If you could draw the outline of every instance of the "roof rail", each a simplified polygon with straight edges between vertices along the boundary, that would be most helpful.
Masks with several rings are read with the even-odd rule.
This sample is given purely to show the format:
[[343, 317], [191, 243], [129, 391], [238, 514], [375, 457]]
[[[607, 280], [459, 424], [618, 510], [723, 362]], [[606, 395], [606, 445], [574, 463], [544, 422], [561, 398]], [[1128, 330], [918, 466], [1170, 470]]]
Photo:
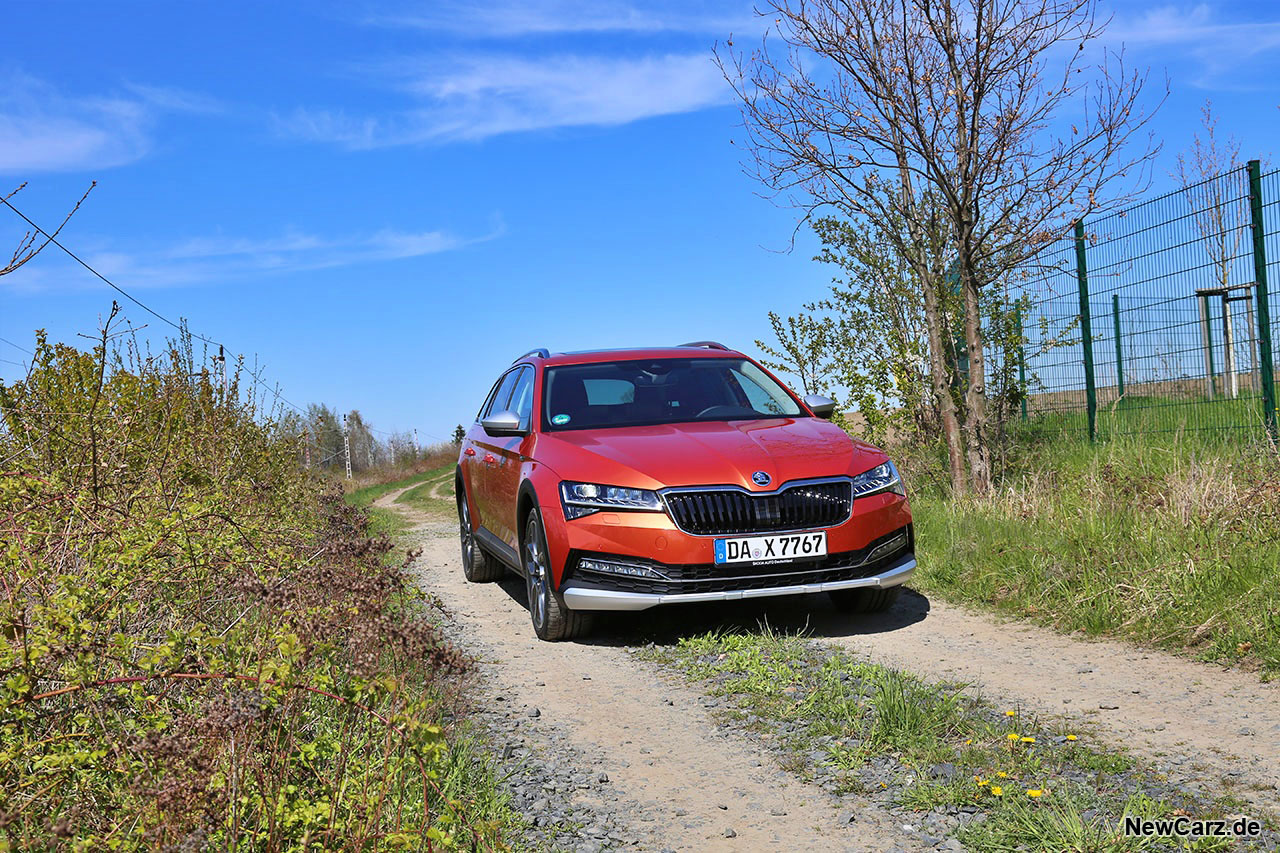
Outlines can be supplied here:
[[727, 351], [730, 349], [723, 344], [713, 341], [696, 341], [677, 345], [680, 347], [686, 347], [707, 348]]
[[512, 362], [513, 364], [520, 361], [526, 357], [535, 355], [544, 359], [549, 357], [549, 352], [547, 348], [541, 347], [529, 351], [519, 356]]

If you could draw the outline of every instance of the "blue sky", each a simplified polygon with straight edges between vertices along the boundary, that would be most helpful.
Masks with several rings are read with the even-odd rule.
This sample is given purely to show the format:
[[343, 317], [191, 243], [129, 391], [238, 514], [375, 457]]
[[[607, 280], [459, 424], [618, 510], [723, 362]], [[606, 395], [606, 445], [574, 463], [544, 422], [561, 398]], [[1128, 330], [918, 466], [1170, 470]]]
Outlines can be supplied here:
[[[767, 310], [790, 311], [823, 293], [831, 274], [811, 259], [816, 247], [806, 234], [786, 253], [796, 214], [759, 197], [732, 144], [740, 117], [709, 55], [716, 39], [759, 31], [748, 3], [557, 0], [290, 3], [10, 0], [0, 61], [0, 186], [30, 185], [12, 201], [42, 226], [57, 222], [93, 179], [100, 184], [61, 236], [66, 245], [154, 309], [257, 360], [290, 400], [359, 409], [379, 429], [418, 429], [425, 441], [470, 420], [494, 376], [519, 353], [539, 345], [558, 350], [716, 339], [754, 353], [753, 340], [768, 335]], [[1113, 16], [1111, 42], [1172, 89], [1151, 127], [1166, 146], [1156, 169], [1156, 189], [1167, 187], [1174, 154], [1189, 142], [1205, 98], [1212, 99], [1222, 130], [1240, 138], [1242, 156], [1275, 160], [1280, 113], [1280, 11], [1270, 2], [1160, 4], [1119, 2], [1102, 7]], [[114, 294], [51, 250], [0, 283], [0, 337], [28, 350], [37, 327], [72, 343], [95, 331]], [[0, 378], [19, 378], [25, 353], [0, 341]], [[13, 214], [0, 210], [0, 247], [15, 245], [24, 228]], [[170, 331], [127, 303], [125, 315], [159, 339]]]

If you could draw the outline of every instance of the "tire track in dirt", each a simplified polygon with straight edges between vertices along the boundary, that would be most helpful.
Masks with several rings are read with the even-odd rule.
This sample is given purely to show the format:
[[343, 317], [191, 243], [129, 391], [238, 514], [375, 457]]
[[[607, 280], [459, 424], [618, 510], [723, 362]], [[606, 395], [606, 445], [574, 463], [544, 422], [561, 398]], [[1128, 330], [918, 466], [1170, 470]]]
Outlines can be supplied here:
[[[753, 626], [763, 617], [780, 630], [802, 630], [873, 661], [931, 679], [968, 684], [969, 689], [1007, 707], [1069, 717], [1107, 746], [1126, 748], [1151, 761], [1174, 781], [1212, 797], [1229, 793], [1264, 811], [1275, 812], [1280, 786], [1280, 684], [1262, 684], [1255, 674], [1203, 663], [1115, 641], [1082, 639], [934, 600], [909, 590], [889, 613], [852, 618], [833, 609], [822, 597], [801, 597], [608, 615], [594, 643], [620, 644], [669, 639], [726, 625]], [[465, 611], [483, 635], [502, 634], [496, 654], [512, 653], [501, 666], [536, 659], [589, 671], [613, 667], [645, 682], [655, 678], [613, 645], [542, 644], [533, 639], [520, 592], [505, 595], [488, 585], [467, 585], [460, 575], [453, 523], [418, 512], [414, 520], [449, 538], [424, 555], [433, 568], [424, 576], [433, 586], [466, 603]], [[620, 684], [611, 700], [616, 709], [632, 701]], [[572, 710], [574, 690], [557, 698]], [[646, 704], [654, 697], [641, 690], [633, 698]]]
[[[624, 647], [583, 643], [543, 643], [533, 636], [519, 579], [490, 584], [470, 584], [461, 575], [456, 524], [393, 502], [399, 493], [389, 493], [374, 504], [397, 510], [415, 524], [411, 543], [424, 549], [415, 567], [423, 586], [442, 599], [464, 636], [467, 649], [480, 657], [491, 698], [502, 695], [506, 705], [538, 710], [530, 724], [556, 726], [600, 764], [592, 772], [603, 772], [626, 805], [622, 816], [645, 850], [923, 850], [887, 812], [851, 797], [839, 799], [779, 768], [770, 754], [718, 729], [700, 693], [636, 659]], [[596, 802], [594, 809], [609, 808], [609, 804]]]

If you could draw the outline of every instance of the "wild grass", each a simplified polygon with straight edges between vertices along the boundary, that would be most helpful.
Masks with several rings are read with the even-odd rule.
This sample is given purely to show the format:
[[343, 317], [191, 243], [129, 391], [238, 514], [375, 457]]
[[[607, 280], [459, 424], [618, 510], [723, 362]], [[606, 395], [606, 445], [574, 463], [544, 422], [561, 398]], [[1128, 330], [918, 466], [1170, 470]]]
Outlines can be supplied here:
[[[458, 456], [458, 446], [449, 442], [442, 442], [419, 449], [418, 455], [404, 458], [397, 465], [383, 464], [365, 469], [355, 474], [352, 480], [343, 482], [347, 492], [360, 492], [372, 487], [378, 487], [393, 483], [405, 484], [415, 476], [432, 473], [455, 464]], [[376, 499], [382, 493], [375, 493], [372, 499]]]
[[1125, 754], [1094, 743], [1090, 735], [1061, 720], [1039, 717], [1019, 708], [998, 708], [963, 691], [960, 686], [926, 681], [904, 672], [865, 662], [797, 635], [780, 634], [764, 626], [755, 631], [715, 632], [682, 639], [675, 646], [647, 647], [637, 653], [667, 666], [732, 705], [726, 715], [753, 721], [753, 734], [780, 749], [783, 766], [807, 778], [834, 773], [836, 792], [856, 792], [916, 811], [958, 806], [980, 812], [985, 819], [961, 826], [955, 834], [968, 848], [978, 850], [1130, 851], [1150, 848], [1207, 850], [1226, 848], [1225, 844], [1207, 843], [1181, 848], [1171, 839], [1126, 839], [1117, 832], [1124, 814], [1163, 817], [1179, 809], [1204, 817], [1222, 816], [1233, 803], [1197, 797], [1170, 787]]
[[1132, 435], [1092, 444], [1037, 433], [1018, 441], [991, 496], [954, 500], [926, 476], [917, 477], [911, 492], [920, 567], [913, 582], [928, 593], [990, 607], [1068, 631], [1111, 636], [1260, 670], [1265, 679], [1280, 674], [1280, 458], [1272, 446], [1219, 433], [1171, 433], [1167, 435]]
[[[1096, 430], [1103, 439], [1140, 435], [1160, 437], [1205, 433], [1191, 440], [1200, 441], [1254, 439], [1263, 436], [1263, 418], [1262, 399], [1258, 392], [1246, 392], [1233, 399], [1219, 395], [1212, 400], [1199, 396], [1162, 396], [1154, 394], [1131, 393], [1109, 402], [1100, 402], [1096, 413]], [[1046, 402], [1058, 410], [1035, 412], [1031, 418], [1016, 425], [1022, 440], [1066, 434], [1088, 437], [1088, 425], [1086, 406], [1081, 391], [1079, 400]], [[1033, 396], [1030, 402], [1034, 410], [1038, 400]]]

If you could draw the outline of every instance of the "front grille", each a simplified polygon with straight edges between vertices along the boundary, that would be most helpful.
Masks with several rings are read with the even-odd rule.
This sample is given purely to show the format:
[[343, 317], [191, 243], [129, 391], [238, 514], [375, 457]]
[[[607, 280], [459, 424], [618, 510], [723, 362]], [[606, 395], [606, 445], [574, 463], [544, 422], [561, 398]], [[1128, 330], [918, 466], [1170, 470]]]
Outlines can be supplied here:
[[[667, 579], [645, 578], [582, 570], [574, 557], [570, 562], [574, 581], [603, 589], [661, 594], [715, 592], [756, 589], [857, 579], [877, 575], [913, 548], [913, 531], [910, 525], [874, 540], [862, 549], [830, 555], [816, 560], [779, 565], [664, 564], [637, 558], [624, 558], [630, 563], [651, 566]], [[611, 555], [578, 552], [578, 556], [609, 559]]]
[[735, 489], [674, 491], [666, 493], [665, 499], [674, 523], [685, 532], [698, 535], [732, 535], [835, 526], [847, 520], [851, 514], [852, 492], [850, 481], [843, 480], [794, 485], [770, 494], [753, 494]]

